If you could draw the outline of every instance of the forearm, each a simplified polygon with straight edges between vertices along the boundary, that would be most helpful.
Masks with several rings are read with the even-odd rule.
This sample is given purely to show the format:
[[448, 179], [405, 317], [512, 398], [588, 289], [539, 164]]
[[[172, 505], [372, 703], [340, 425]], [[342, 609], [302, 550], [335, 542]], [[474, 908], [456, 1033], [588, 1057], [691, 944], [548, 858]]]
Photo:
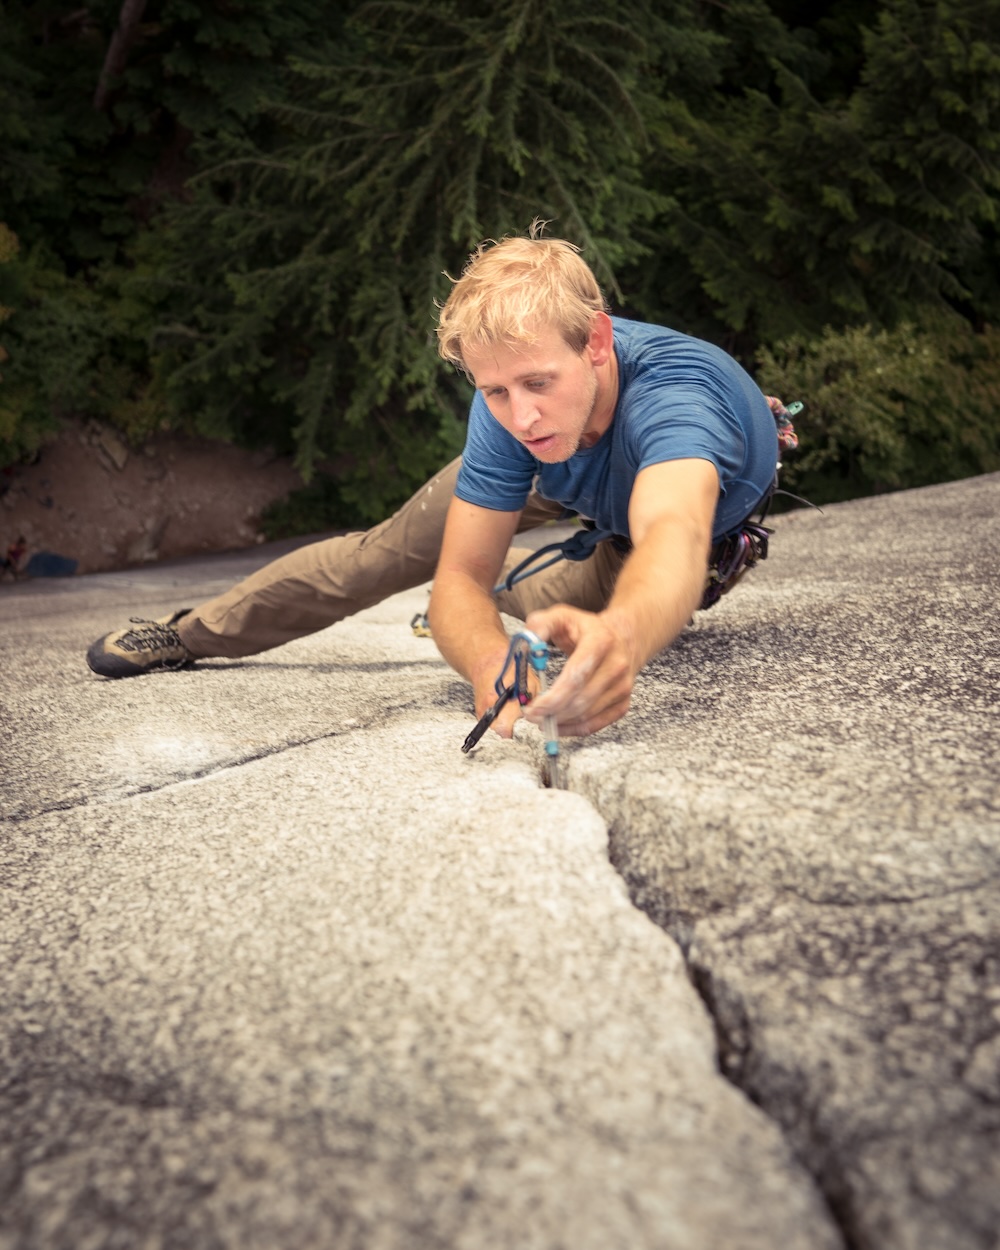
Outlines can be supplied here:
[[563, 604], [529, 615], [528, 624], [539, 636], [561, 648], [569, 657], [554, 685], [525, 711], [533, 721], [555, 714], [562, 733], [584, 735], [605, 727], [626, 714], [637, 675], [646, 663], [678, 635], [700, 602], [706, 574], [713, 519], [719, 495], [719, 475], [710, 460], [692, 459], [653, 464], [637, 474], [629, 505], [629, 527], [635, 546], [623, 567], [607, 607], [596, 615]]
[[633, 675], [677, 637], [689, 621], [700, 603], [704, 588], [709, 552], [706, 540], [696, 527], [671, 518], [656, 523], [625, 562], [608, 605], [602, 614], [610, 627], [624, 639], [632, 660]]
[[493, 701], [493, 685], [507, 652], [509, 641], [492, 596], [471, 577], [455, 571], [443, 573], [440, 569], [434, 583], [429, 610], [429, 619], [435, 643], [449, 664], [473, 684], [478, 715]]

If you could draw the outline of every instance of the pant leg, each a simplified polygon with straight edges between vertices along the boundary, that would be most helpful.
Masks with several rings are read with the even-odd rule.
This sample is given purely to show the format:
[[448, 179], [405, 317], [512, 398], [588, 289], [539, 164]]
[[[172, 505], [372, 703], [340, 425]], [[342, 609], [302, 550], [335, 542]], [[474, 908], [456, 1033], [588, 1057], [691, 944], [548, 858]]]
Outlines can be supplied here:
[[[356, 532], [310, 544], [272, 562], [225, 593], [193, 609], [176, 625], [182, 642], [195, 657], [240, 657], [258, 653], [320, 630], [387, 597], [430, 580], [436, 568], [448, 509], [461, 460], [456, 459], [424, 486], [388, 520], [365, 532]], [[527, 529], [560, 515], [561, 507], [532, 494], [524, 510], [518, 529]]]

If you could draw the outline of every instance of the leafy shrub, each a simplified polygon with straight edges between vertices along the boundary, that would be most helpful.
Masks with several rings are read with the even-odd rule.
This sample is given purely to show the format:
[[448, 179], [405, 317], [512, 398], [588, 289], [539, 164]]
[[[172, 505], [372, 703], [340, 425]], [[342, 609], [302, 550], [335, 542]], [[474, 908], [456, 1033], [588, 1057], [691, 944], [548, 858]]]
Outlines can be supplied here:
[[804, 401], [807, 410], [799, 420], [801, 448], [789, 458], [782, 476], [784, 486], [818, 503], [972, 476], [1000, 468], [1000, 333], [989, 326], [979, 334], [957, 317], [917, 324], [905, 323], [891, 330], [866, 326], [839, 330], [828, 329], [817, 339], [792, 338], [759, 353], [757, 379], [765, 392]]

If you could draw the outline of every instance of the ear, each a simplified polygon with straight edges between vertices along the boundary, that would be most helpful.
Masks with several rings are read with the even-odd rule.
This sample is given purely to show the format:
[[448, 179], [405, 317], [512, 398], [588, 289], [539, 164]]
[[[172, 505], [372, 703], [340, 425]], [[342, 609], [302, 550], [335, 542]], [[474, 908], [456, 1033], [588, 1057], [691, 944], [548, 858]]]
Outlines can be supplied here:
[[585, 350], [591, 364], [597, 367], [604, 365], [610, 358], [614, 349], [613, 325], [610, 316], [603, 312], [599, 312], [594, 315], [594, 320]]

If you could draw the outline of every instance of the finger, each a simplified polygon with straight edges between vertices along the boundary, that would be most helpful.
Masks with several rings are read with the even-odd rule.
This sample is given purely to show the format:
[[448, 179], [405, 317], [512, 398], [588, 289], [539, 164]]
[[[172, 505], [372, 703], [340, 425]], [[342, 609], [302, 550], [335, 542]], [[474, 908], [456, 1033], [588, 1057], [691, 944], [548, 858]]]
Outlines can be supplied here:
[[566, 715], [572, 704], [585, 697], [584, 693], [593, 671], [593, 662], [585, 657], [575, 663], [576, 656], [571, 658], [543, 695], [532, 701], [529, 707], [532, 720], [539, 719], [545, 715]]
[[512, 738], [514, 722], [522, 716], [522, 709], [516, 701], [510, 700], [490, 726], [491, 730], [503, 738], [508, 739]]
[[542, 709], [531, 708], [526, 714], [526, 718], [539, 727], [543, 727], [549, 715], [554, 716], [560, 735], [581, 735], [593, 732], [618, 719], [628, 710], [631, 695], [630, 691], [615, 690], [609, 697], [597, 700], [588, 698], [574, 703], [561, 713], [544, 713]]
[[532, 702], [526, 712], [527, 718], [538, 724], [545, 715], [555, 715], [561, 730], [572, 723], [590, 721], [605, 714], [606, 710], [620, 705], [627, 708], [634, 682], [630, 668], [622, 655], [617, 652], [600, 655], [584, 654], [582, 644], [551, 688], [540, 698]]
[[[525, 713], [527, 719], [536, 724], [541, 725], [546, 716], [555, 716], [560, 733], [592, 732], [597, 728], [623, 715], [628, 708], [631, 697], [631, 688], [626, 684], [617, 684], [616, 686], [595, 696], [592, 692], [586, 691], [566, 703], [562, 710], [546, 709], [540, 700], [529, 706]], [[585, 724], [586, 729], [573, 728]]]
[[579, 618], [586, 614], [567, 605], [557, 605], [551, 608], [534, 611], [528, 615], [525, 622], [528, 628], [546, 642], [552, 643], [568, 655], [572, 653], [580, 638], [582, 624]]
[[609, 645], [608, 637], [601, 635], [584, 637], [544, 696], [535, 702], [532, 710], [539, 715], [556, 715], [560, 720], [585, 715], [596, 707], [601, 707], [627, 693], [631, 686], [630, 675], [626, 661], [618, 649]]

